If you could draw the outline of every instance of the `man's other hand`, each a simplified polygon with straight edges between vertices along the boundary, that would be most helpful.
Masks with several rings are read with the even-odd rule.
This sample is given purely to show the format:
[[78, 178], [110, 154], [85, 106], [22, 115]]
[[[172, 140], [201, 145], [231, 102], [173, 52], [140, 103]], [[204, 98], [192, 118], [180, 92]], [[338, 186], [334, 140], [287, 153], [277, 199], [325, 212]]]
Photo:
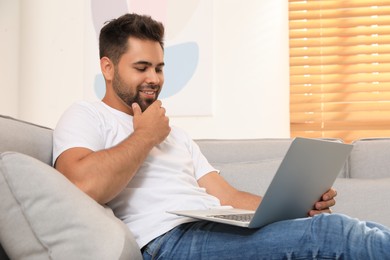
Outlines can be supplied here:
[[337, 191], [334, 189], [332, 188], [323, 194], [320, 200], [321, 201], [316, 202], [313, 209], [309, 213], [308, 212], [309, 216], [313, 216], [317, 214], [326, 213], [330, 213], [332, 212], [330, 208], [331, 207], [335, 205], [336, 201], [335, 202], [335, 198], [337, 195]]

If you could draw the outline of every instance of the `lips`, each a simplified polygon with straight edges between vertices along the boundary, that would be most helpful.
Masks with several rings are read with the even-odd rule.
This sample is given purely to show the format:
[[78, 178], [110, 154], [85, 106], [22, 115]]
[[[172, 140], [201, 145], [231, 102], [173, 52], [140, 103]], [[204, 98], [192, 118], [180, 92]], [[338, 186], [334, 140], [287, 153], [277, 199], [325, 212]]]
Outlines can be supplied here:
[[142, 93], [149, 95], [154, 95], [152, 94], [156, 93], [156, 91], [148, 90], [141, 90]]
[[156, 86], [147, 86], [149, 87], [144, 87], [139, 90], [139, 92], [143, 94], [146, 98], [155, 98], [157, 95], [158, 87]]
[[157, 96], [155, 94], [156, 92], [154, 91], [139, 91], [143, 94], [141, 95], [148, 99], [153, 99]]

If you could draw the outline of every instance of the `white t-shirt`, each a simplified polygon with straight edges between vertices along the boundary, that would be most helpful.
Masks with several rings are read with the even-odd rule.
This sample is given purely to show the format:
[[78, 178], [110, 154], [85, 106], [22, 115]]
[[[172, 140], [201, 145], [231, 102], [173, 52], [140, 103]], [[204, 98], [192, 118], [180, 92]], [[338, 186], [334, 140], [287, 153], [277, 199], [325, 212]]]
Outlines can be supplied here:
[[[123, 191], [107, 205], [113, 209], [116, 216], [127, 225], [134, 235], [141, 248], [150, 241], [180, 224], [193, 221], [189, 218], [175, 216], [165, 212], [170, 210], [191, 209], [203, 209], [221, 206], [217, 198], [206, 193], [205, 189], [199, 187], [197, 180], [206, 174], [215, 170], [201, 153], [199, 147], [184, 131], [171, 126], [171, 132], [164, 142], [154, 147], [136, 174]], [[63, 115], [54, 130], [53, 163], [62, 152], [73, 147], [82, 147], [97, 151], [114, 146], [130, 135], [133, 131], [133, 120], [132, 116], [112, 108], [100, 101], [96, 102], [82, 102], [74, 103]]]

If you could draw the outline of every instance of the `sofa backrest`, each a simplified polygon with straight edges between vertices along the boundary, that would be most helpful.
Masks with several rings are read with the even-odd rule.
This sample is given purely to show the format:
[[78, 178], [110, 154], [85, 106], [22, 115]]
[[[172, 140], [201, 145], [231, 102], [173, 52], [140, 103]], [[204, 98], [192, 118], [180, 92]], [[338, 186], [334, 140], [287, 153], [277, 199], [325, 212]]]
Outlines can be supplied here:
[[26, 154], [50, 165], [52, 164], [52, 129], [40, 126], [5, 116], [0, 115], [0, 153], [7, 151], [13, 151]]
[[[292, 138], [260, 138], [258, 139], [212, 140], [195, 140], [202, 152], [208, 160], [210, 164], [214, 166], [226, 180], [236, 188], [260, 195], [264, 194], [292, 142]], [[348, 166], [347, 162], [344, 167], [340, 172], [339, 177], [347, 177]], [[341, 142], [337, 139], [325, 139], [330, 141]]]
[[[231, 183], [238, 188], [245, 186], [248, 187], [248, 183], [242, 183], [244, 178], [240, 178], [242, 174], [247, 174], [252, 176], [248, 191], [256, 193], [260, 193], [265, 190], [271, 180], [287, 150], [292, 140], [289, 138], [271, 138], [266, 139], [204, 140], [196, 140], [202, 151], [211, 164], [218, 169], [221, 170], [221, 174]], [[0, 152], [11, 151], [20, 152], [31, 156], [51, 165], [52, 161], [52, 129], [9, 117], [0, 115]], [[361, 139], [354, 142], [354, 147], [346, 165], [339, 176], [350, 178], [378, 178], [389, 177], [390, 161], [390, 138], [373, 138], [371, 139]], [[261, 174], [262, 178], [257, 178], [258, 174]]]
[[286, 138], [276, 139], [255, 139], [215, 140], [196, 140], [202, 152], [208, 160], [211, 165], [220, 171], [220, 174], [232, 185], [238, 189], [260, 195], [264, 194], [291, 143], [292, 139]]
[[[264, 194], [286, 153], [292, 141], [292, 138], [277, 138], [263, 139], [258, 139], [212, 140], [195, 140], [202, 152], [208, 160], [210, 164], [214, 166], [226, 180], [236, 188], [260, 195]], [[347, 162], [338, 177], [344, 177], [347, 175], [348, 167]], [[341, 142], [337, 139], [325, 139], [332, 141]], [[241, 177], [245, 174], [245, 178]]]
[[350, 156], [349, 161], [350, 168], [348, 177], [353, 178], [369, 179], [382, 178], [390, 177], [390, 138], [366, 138], [364, 139], [360, 139], [353, 142], [354, 146]]

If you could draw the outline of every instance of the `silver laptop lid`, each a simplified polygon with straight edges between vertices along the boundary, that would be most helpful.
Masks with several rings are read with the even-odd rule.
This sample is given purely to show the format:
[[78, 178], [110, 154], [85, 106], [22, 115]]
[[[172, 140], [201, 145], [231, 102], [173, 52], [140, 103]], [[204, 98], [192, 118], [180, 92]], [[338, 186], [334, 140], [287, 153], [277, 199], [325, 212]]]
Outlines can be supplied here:
[[316, 201], [320, 199], [319, 194], [325, 193], [333, 184], [336, 178], [343, 166], [353, 147], [353, 145], [346, 144], [338, 142], [303, 138], [297, 138], [294, 139], [265, 194], [259, 207], [256, 211], [255, 216], [248, 227], [257, 228], [276, 221], [290, 219], [305, 217], [312, 208]]

